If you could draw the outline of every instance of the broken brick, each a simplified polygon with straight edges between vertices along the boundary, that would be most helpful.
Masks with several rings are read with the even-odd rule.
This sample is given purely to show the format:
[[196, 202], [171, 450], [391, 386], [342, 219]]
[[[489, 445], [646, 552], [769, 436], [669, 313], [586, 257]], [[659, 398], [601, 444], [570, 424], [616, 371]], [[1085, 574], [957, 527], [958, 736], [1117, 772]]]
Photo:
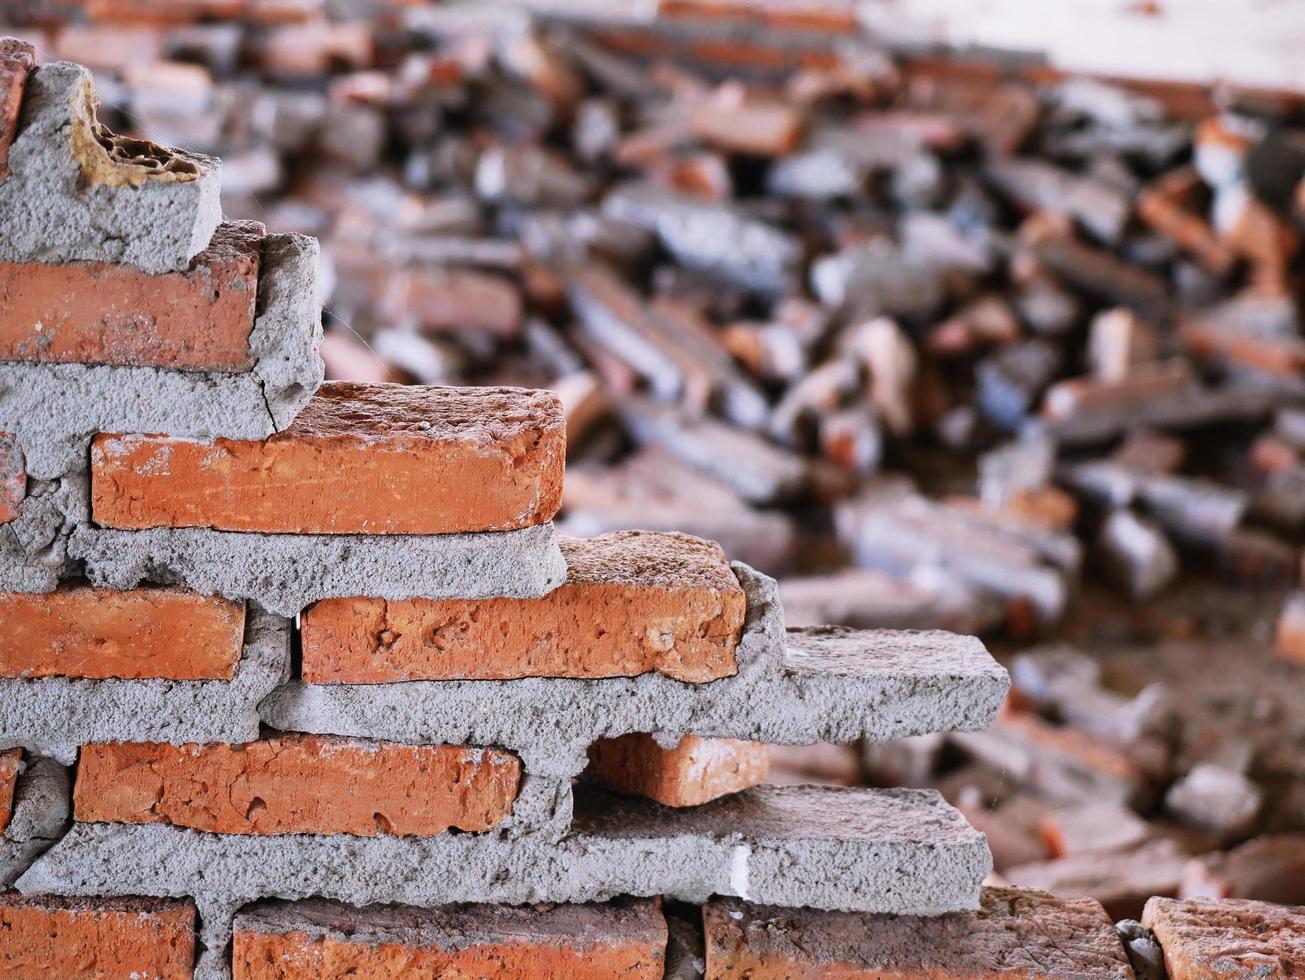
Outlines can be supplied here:
[[27, 76], [36, 63], [36, 54], [32, 45], [14, 38], [2, 38], [0, 42], [0, 181], [9, 176], [8, 158], [9, 150], [16, 133]]
[[12, 815], [16, 782], [23, 765], [23, 754], [21, 749], [11, 749], [0, 753], [0, 833], [4, 832]]
[[1269, 980], [1299, 976], [1305, 969], [1305, 909], [1249, 900], [1196, 898], [1178, 901], [1157, 896], [1148, 901], [1142, 920], [1162, 946], [1169, 980], [1230, 980], [1253, 977]]
[[766, 779], [769, 769], [769, 747], [760, 743], [727, 739], [715, 739], [686, 735], [673, 748], [663, 748], [648, 734], [635, 733], [613, 738], [601, 739], [590, 747], [586, 776], [592, 781], [627, 795], [643, 796], [672, 807], [694, 806], [759, 784]]
[[20, 507], [26, 495], [27, 485], [24, 456], [15, 436], [11, 433], [0, 433], [0, 524], [4, 524], [18, 516]]

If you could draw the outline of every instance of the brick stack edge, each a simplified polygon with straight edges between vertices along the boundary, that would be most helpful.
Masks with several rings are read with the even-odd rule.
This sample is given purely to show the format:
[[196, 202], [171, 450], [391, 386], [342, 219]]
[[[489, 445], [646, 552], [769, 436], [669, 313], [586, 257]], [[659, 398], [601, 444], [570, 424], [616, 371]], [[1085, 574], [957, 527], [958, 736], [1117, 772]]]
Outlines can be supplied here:
[[[1131, 977], [1126, 949], [1099, 903], [982, 885], [992, 866], [987, 841], [933, 791], [764, 786], [767, 743], [849, 742], [988, 728], [1009, 688], [1008, 676], [976, 639], [949, 634], [785, 627], [775, 583], [697, 537], [656, 531], [559, 540], [552, 527], [563, 484], [565, 428], [558, 398], [542, 391], [322, 383], [316, 242], [221, 219], [217, 160], [115, 136], [97, 122], [90, 73], [71, 63], [36, 64], [30, 47], [0, 42], [0, 470], [0, 888], [0, 977], [293, 977], [454, 975], [522, 977]], [[1282, 937], [1294, 936], [1287, 912], [1168, 903], [1147, 909], [1175, 977], [1208, 977], [1224, 943], [1298, 971], [1300, 949], [1259, 954], [1245, 937], [1269, 919]]]

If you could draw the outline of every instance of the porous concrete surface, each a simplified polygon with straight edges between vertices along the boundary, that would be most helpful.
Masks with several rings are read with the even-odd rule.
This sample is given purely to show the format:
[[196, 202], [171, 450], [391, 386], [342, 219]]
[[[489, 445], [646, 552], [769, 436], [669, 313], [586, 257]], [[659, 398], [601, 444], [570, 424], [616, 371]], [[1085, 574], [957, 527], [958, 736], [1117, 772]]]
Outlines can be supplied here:
[[981, 881], [992, 868], [986, 840], [934, 791], [845, 789], [821, 787], [762, 787], [688, 812], [597, 794], [577, 803], [577, 824], [563, 841], [465, 834], [426, 838], [323, 836], [261, 837], [207, 834], [163, 825], [77, 824], [17, 882], [23, 894], [193, 896], [199, 908], [205, 951], [197, 968], [197, 978], [225, 977], [232, 917], [241, 906], [264, 898], [299, 899], [320, 896], [359, 906], [388, 903], [430, 907], [457, 902], [591, 902], [619, 896], [666, 896], [700, 904], [714, 894], [779, 905], [932, 916], [977, 907]]
[[49, 479], [86, 471], [90, 438], [97, 432], [146, 433], [165, 432], [179, 437], [261, 439], [288, 426], [322, 381], [324, 367], [315, 350], [322, 334], [317, 240], [301, 235], [272, 235], [264, 237], [255, 321], [249, 342], [255, 365], [244, 373], [190, 372], [144, 367], [68, 364], [0, 363], [0, 431], [15, 432], [31, 478]]
[[546, 594], [563, 582], [567, 571], [552, 522], [509, 531], [434, 535], [313, 535], [228, 532], [202, 528], [156, 528], [136, 531], [99, 528], [88, 524], [76, 528], [69, 541], [69, 555], [84, 562], [86, 574], [93, 584], [114, 589], [133, 588], [142, 583], [183, 585], [201, 593], [250, 600], [279, 615], [293, 616], [310, 603], [327, 598], [370, 596], [390, 599], [427, 598], [535, 598]]
[[10, 176], [0, 184], [0, 261], [57, 263], [73, 261], [99, 261], [130, 264], [154, 273], [186, 269], [191, 258], [206, 247], [220, 221], [220, 161], [206, 156], [153, 146], [142, 155], [152, 156], [152, 166], [143, 166], [113, 148], [113, 136], [96, 122], [94, 88], [89, 69], [67, 62], [54, 62], [39, 67], [27, 78], [20, 129], [9, 151]]
[[652, 733], [664, 748], [674, 747], [685, 734], [785, 744], [876, 742], [939, 731], [982, 731], [993, 723], [1010, 681], [977, 638], [936, 631], [860, 631], [825, 627], [786, 632], [775, 581], [740, 563], [731, 565], [748, 598], [748, 614], [737, 650], [738, 674], [708, 683], [690, 684], [652, 673], [630, 678], [586, 679], [536, 678], [474, 681], [426, 681], [379, 685], [309, 685], [294, 680], [276, 691], [262, 706], [264, 721], [277, 729], [383, 738], [399, 741], [502, 746], [520, 755], [527, 772], [556, 776], [578, 775], [585, 767], [588, 746], [598, 739], [636, 732]]
[[0, 841], [0, 889], [8, 889], [33, 861], [57, 842], [62, 835], [69, 819], [71, 782], [68, 770], [53, 759], [38, 756], [29, 761], [17, 780], [12, 816]]
[[258, 703], [288, 675], [290, 656], [290, 622], [253, 607], [247, 611], [244, 647], [232, 681], [190, 681], [62, 678], [0, 679], [0, 748], [21, 747], [50, 756], [70, 766], [76, 759], [78, 745], [89, 742], [118, 741], [154, 741], [174, 743], [245, 742], [259, 737]]
[[0, 526], [0, 591], [45, 593], [53, 590], [67, 570], [67, 539], [73, 528], [89, 517], [89, 484], [85, 474], [73, 474], [57, 480], [29, 480], [26, 495], [19, 506], [19, 513], [14, 519]]

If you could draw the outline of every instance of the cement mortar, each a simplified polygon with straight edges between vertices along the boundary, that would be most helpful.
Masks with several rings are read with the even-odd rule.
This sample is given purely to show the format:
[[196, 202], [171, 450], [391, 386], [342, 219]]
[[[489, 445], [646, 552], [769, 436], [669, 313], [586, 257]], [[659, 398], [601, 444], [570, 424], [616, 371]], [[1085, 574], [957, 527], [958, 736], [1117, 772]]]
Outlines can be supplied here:
[[70, 809], [71, 780], [67, 769], [52, 759], [37, 757], [28, 762], [18, 777], [11, 819], [0, 840], [0, 889], [8, 889], [31, 864], [62, 837], [71, 814]]
[[983, 731], [993, 723], [1010, 681], [976, 638], [935, 631], [854, 631], [826, 628], [786, 631], [775, 581], [737, 562], [732, 566], [748, 597], [748, 613], [737, 654], [740, 670], [734, 676], [703, 684], [684, 683], [658, 674], [591, 680], [548, 678], [471, 681], [420, 681], [378, 685], [312, 685], [292, 680], [272, 694], [262, 705], [264, 721], [277, 729], [383, 738], [401, 742], [497, 745], [519, 754], [528, 772], [560, 777], [578, 774], [586, 766], [588, 746], [598, 739], [636, 732], [653, 733], [664, 746], [674, 745], [686, 734], [790, 744], [877, 742], [939, 731]]
[[259, 737], [258, 703], [288, 676], [290, 657], [290, 622], [253, 608], [248, 610], [243, 650], [233, 680], [179, 681], [158, 679], [0, 678], [0, 748], [20, 747], [52, 756], [62, 764], [74, 764], [79, 744], [106, 741], [153, 741], [174, 743], [245, 742]]
[[14, 519], [0, 526], [0, 591], [42, 593], [52, 591], [67, 572], [67, 539], [73, 528], [89, 517], [89, 498], [88, 481], [84, 475], [76, 474], [57, 480], [32, 480], [28, 482], [27, 495], [19, 505], [19, 513]]

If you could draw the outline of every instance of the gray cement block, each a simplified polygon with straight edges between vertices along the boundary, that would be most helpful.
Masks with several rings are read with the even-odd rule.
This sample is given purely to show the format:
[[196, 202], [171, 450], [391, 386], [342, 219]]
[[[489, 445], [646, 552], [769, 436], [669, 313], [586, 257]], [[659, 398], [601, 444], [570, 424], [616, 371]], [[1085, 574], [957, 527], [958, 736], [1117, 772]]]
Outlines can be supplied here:
[[21, 592], [50, 592], [67, 570], [67, 539], [74, 527], [89, 518], [89, 484], [84, 475], [73, 475], [57, 480], [30, 480], [17, 517], [0, 526], [0, 591]]
[[97, 741], [244, 742], [259, 737], [258, 703], [288, 675], [290, 655], [290, 622], [251, 607], [247, 613], [244, 649], [232, 681], [177, 681], [157, 679], [0, 678], [0, 748], [23, 747], [72, 765], [80, 744]]
[[62, 837], [71, 814], [71, 779], [67, 769], [52, 759], [38, 757], [29, 760], [17, 780], [11, 819], [0, 840], [0, 889], [8, 889], [31, 864]]
[[588, 746], [597, 739], [635, 732], [653, 733], [665, 746], [677, 743], [685, 734], [762, 741], [775, 744], [882, 741], [943, 730], [980, 731], [990, 726], [1010, 684], [1005, 670], [992, 659], [978, 639], [936, 631], [860, 631], [826, 627], [786, 632], [775, 581], [735, 562], [734, 569], [748, 597], [748, 613], [738, 650], [738, 674], [708, 683], [692, 685], [659, 675], [590, 680], [547, 678], [468, 681], [422, 681], [380, 685], [312, 685], [293, 681], [278, 689], [262, 706], [264, 720], [274, 728], [344, 735], [364, 735], [406, 742], [498, 745], [520, 754], [528, 772], [557, 776], [577, 775], [585, 766]]
[[58, 263], [72, 261], [99, 261], [130, 264], [153, 273], [185, 269], [191, 258], [206, 247], [221, 218], [219, 161], [213, 158], [117, 138], [95, 120], [96, 97], [89, 70], [68, 62], [53, 62], [37, 68], [27, 80], [20, 127], [9, 153], [10, 176], [0, 184], [0, 261]]
[[366, 596], [400, 599], [419, 597], [444, 598], [539, 597], [563, 582], [567, 570], [551, 523], [508, 531], [433, 535], [320, 535], [226, 532], [202, 528], [119, 530], [83, 525], [75, 530], [69, 542], [69, 554], [85, 562], [87, 577], [96, 585], [117, 589], [132, 588], [144, 582], [182, 585], [203, 593], [252, 600], [272, 612], [292, 617], [310, 603], [324, 598]]
[[241, 906], [263, 898], [299, 899], [320, 896], [362, 906], [388, 902], [427, 907], [459, 902], [533, 903], [602, 901], [620, 895], [665, 895], [700, 904], [714, 894], [779, 905], [933, 916], [978, 907], [980, 883], [992, 867], [985, 839], [934, 791], [846, 789], [819, 787], [761, 787], [693, 809], [679, 810], [598, 793], [578, 799], [576, 827], [561, 843], [525, 837], [510, 842], [494, 835], [448, 834], [436, 838], [321, 836], [223, 836], [159, 825], [78, 824], [17, 882], [23, 894], [192, 896], [198, 904], [206, 950], [196, 977], [224, 976], [232, 918]]
[[287, 426], [321, 383], [324, 368], [315, 350], [321, 337], [318, 245], [314, 239], [297, 235], [271, 235], [264, 238], [255, 322], [250, 341], [255, 364], [244, 373], [188, 372], [146, 367], [63, 364], [0, 363], [0, 431], [16, 433], [30, 478], [49, 479], [86, 471], [90, 438], [97, 432], [162, 433], [204, 439], [219, 437], [261, 439]]

